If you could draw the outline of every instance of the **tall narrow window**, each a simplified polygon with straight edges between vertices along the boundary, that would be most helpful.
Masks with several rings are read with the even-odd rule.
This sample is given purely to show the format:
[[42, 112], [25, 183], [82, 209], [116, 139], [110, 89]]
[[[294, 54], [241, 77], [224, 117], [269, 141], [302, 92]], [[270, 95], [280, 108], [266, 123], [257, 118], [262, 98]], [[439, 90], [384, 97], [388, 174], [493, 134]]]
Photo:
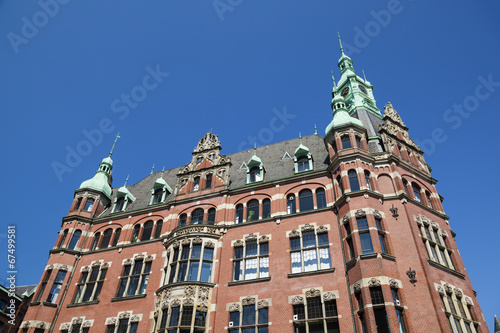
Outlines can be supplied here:
[[419, 202], [421, 202], [421, 200], [420, 196], [421, 190], [419, 186], [417, 184], [413, 183], [412, 184], [413, 192], [415, 199]]
[[104, 248], [103, 249], [107, 248], [110, 242], [112, 234], [112, 230], [113, 229], [109, 228], [104, 231], [102, 240], [100, 246], [100, 248]]
[[185, 214], [181, 214], [179, 218], [179, 226], [185, 226], [186, 224], [187, 218], [187, 214], [183, 213]]
[[351, 148], [351, 146], [350, 137], [348, 135], [344, 135], [341, 137], [342, 147], [344, 149]]
[[372, 190], [372, 186], [371, 182], [370, 173], [369, 171], [365, 171], [365, 173], [364, 171], [365, 179], [367, 187], [368, 190]]
[[154, 234], [154, 238], [156, 239], [160, 238], [162, 229], [163, 222], [162, 220], [158, 220], [156, 223], [155, 233]]
[[52, 287], [47, 299], [47, 302], [52, 303], [56, 303], [61, 289], [62, 288], [62, 284], [66, 275], [66, 271], [58, 271]]
[[52, 272], [52, 270], [46, 270], [41, 282], [39, 290], [37, 290], [38, 292], [36, 299], [37, 302], [41, 301], [42, 295], [46, 287], [48, 281]]
[[126, 200], [124, 196], [117, 198], [115, 207], [114, 212], [119, 212], [123, 210], [125, 206], [125, 200]]
[[243, 246], [237, 246], [234, 248], [233, 267], [233, 281], [247, 280], [259, 278], [264, 278], [269, 276], [269, 244], [265, 242], [258, 243], [256, 239], [251, 241], [246, 241]]
[[193, 183], [193, 191], [198, 191], [199, 189], [199, 187], [200, 177], [195, 177]]
[[62, 233], [62, 235], [58, 243], [57, 247], [61, 247], [63, 245], [68, 233], [68, 229], [65, 229]]
[[366, 217], [359, 217], [357, 218], [356, 218], [360, 240], [361, 245], [363, 254], [369, 254], [374, 253], [373, 246], [368, 226], [368, 222]]
[[410, 195], [408, 187], [408, 182], [405, 180], [407, 179], [403, 179], [403, 188], [405, 192], [409, 197]]
[[270, 218], [271, 216], [271, 200], [266, 198], [262, 201], [262, 205], [263, 209], [262, 216], [263, 219]]
[[431, 194], [431, 193], [427, 191], [425, 192], [426, 194], [428, 205], [428, 206], [434, 209], [432, 201]]
[[292, 273], [296, 273], [313, 271], [331, 268], [331, 261], [329, 245], [328, 234], [324, 233], [316, 234], [315, 231], [302, 231], [302, 237], [294, 237], [290, 238], [290, 249]]
[[155, 188], [153, 195], [153, 199], [152, 203], [160, 203], [162, 201], [164, 189], [162, 188], [157, 188], [156, 190]]
[[211, 188], [212, 184], [212, 174], [208, 174], [207, 173], [206, 178], [205, 188]]
[[296, 213], [296, 209], [295, 196], [294, 194], [289, 194], [287, 198], [287, 212], [288, 214], [292, 214]]
[[94, 199], [88, 198], [87, 199], [87, 200], [85, 204], [84, 210], [90, 212], [91, 212], [94, 204]]
[[70, 243], [67, 249], [74, 250], [80, 238], [82, 232], [80, 230], [76, 230], [73, 234], [72, 238], [71, 239]]
[[356, 146], [358, 148], [362, 147], [361, 146], [361, 139], [357, 136], [355, 136]]
[[208, 223], [212, 225], [215, 223], [215, 218], [216, 210], [215, 208], [211, 208], [208, 210], [207, 221]]
[[120, 278], [120, 282], [117, 297], [122, 297], [145, 294], [151, 268], [151, 261], [146, 262], [142, 259], [132, 261], [134, 262], [126, 264], [125, 263], [122, 275]]
[[325, 190], [323, 188], [320, 188], [316, 189], [316, 194], [317, 208], [319, 209], [324, 208], [327, 206], [325, 194]]
[[254, 221], [259, 219], [259, 201], [255, 199], [251, 199], [247, 204], [247, 222]]
[[306, 189], [299, 192], [299, 207], [301, 212], [312, 210], [314, 209], [312, 191], [308, 189]]
[[131, 242], [133, 243], [137, 242], [139, 239], [139, 235], [141, 226], [138, 224], [137, 223], [134, 227]]
[[339, 188], [339, 194], [340, 196], [343, 195], [344, 191], [342, 180], [342, 177], [340, 175], [337, 177], [337, 181]]
[[115, 231], [113, 239], [111, 246], [117, 246], [120, 236], [121, 232], [121, 228], [117, 228], [119, 229], [115, 229]]
[[199, 208], [196, 208], [191, 214], [191, 219], [190, 224], [199, 224], [203, 222], [203, 217], [204, 213], [203, 209]]
[[235, 215], [235, 223], [242, 223], [243, 221], [243, 206], [242, 204], [238, 204], [237, 206], [236, 204]]
[[93, 250], [97, 249], [97, 247], [99, 243], [100, 238], [100, 234], [99, 232], [94, 235], [94, 240], [91, 247], [91, 250]]
[[351, 191], [359, 191], [360, 189], [359, 182], [357, 174], [358, 173], [354, 170], [350, 170], [348, 171], [348, 175]]
[[377, 228], [378, 232], [379, 239], [382, 252], [383, 253], [388, 253], [386, 240], [385, 237], [385, 232], [382, 227], [382, 223], [381, 219], [377, 218], [375, 218]]
[[143, 231], [141, 237], [141, 241], [146, 241], [150, 239], [151, 237], [152, 232], [153, 228], [153, 221], [148, 221], [144, 224]]

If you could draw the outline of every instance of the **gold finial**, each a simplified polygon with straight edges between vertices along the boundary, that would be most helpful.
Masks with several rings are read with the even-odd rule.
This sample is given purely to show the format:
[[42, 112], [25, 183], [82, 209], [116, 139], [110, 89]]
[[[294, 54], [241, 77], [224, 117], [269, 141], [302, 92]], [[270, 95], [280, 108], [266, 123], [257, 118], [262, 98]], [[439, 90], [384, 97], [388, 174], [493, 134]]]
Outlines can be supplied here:
[[120, 138], [119, 133], [116, 135], [116, 137], [110, 152], [109, 155], [109, 157], [111, 157], [116, 144], [118, 138]]

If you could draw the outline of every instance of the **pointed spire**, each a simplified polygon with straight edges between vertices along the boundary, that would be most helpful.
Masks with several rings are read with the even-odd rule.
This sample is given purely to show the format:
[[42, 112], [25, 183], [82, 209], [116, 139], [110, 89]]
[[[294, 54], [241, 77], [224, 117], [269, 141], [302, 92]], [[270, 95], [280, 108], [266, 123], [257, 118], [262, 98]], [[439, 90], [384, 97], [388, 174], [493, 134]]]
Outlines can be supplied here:
[[314, 130], [314, 134], [317, 134], [317, 127], [315, 123]]
[[118, 134], [117, 134], [114, 142], [110, 152], [109, 155], [109, 157], [111, 157], [117, 141], [118, 139], [119, 137], [120, 139], [119, 133], [118, 131]]
[[150, 175], [151, 174], [153, 174], [155, 166], [155, 164], [153, 164], [151, 171]]
[[129, 179], [129, 175], [128, 174], [123, 187], [125, 187], [126, 186]]
[[162, 179], [163, 177], [165, 168], [163, 165], [161, 176]]
[[367, 82], [366, 77], [364, 70], [365, 69], [362, 69], [363, 77], [364, 77], [364, 81]]
[[302, 143], [302, 138], [300, 130], [299, 132], [299, 141], [301, 145]]
[[256, 156], [256, 143], [254, 143], [254, 156]]
[[336, 88], [336, 82], [334, 77], [333, 70], [331, 70], [331, 75], [333, 83], [334, 88]]
[[344, 55], [344, 51], [341, 40], [340, 34], [338, 31], [338, 36], [340, 47], [340, 48], [342, 55]]

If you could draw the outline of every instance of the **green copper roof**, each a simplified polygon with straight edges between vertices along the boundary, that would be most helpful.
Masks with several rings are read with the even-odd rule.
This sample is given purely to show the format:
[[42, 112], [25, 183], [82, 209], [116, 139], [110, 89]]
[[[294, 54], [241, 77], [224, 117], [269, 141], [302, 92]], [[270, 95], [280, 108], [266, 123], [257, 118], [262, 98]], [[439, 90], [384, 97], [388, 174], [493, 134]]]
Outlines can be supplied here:
[[254, 155], [252, 157], [247, 164], [248, 167], [258, 166], [262, 165], [262, 161], [261, 160], [258, 156]]
[[345, 108], [345, 101], [343, 97], [337, 94], [333, 99], [332, 104], [334, 108], [333, 119], [330, 124], [326, 127], [325, 131], [325, 135], [329, 133], [332, 130], [342, 126], [351, 124], [360, 126], [364, 127], [361, 121], [357, 118], [351, 117]]
[[111, 197], [111, 188], [109, 184], [108, 183], [108, 177], [103, 172], [99, 171], [98, 171], [94, 177], [81, 183], [79, 189], [92, 189], [100, 192], [104, 194], [109, 198]]
[[495, 315], [495, 323], [494, 332], [496, 333], [500, 333], [500, 322], [499, 318]]
[[117, 197], [122, 197], [122, 196], [126, 197], [126, 198], [131, 200], [132, 202], [136, 199], [126, 187], [127, 186], [123, 186], [119, 188], [117, 192]]

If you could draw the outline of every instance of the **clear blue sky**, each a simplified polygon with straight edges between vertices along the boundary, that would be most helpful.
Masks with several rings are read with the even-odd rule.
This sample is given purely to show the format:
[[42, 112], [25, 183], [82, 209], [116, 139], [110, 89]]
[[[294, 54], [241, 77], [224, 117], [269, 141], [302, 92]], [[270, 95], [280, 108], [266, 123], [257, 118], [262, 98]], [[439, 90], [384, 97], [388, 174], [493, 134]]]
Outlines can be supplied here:
[[[67, 214], [75, 190], [82, 181], [92, 177], [101, 159], [107, 155], [117, 132], [122, 133], [114, 154], [114, 186], [121, 186], [129, 173], [131, 185], [148, 175], [154, 163], [157, 170], [187, 164], [199, 138], [211, 129], [218, 134], [225, 154], [252, 147], [256, 140], [258, 146], [313, 133], [316, 123], [321, 134], [331, 119], [331, 69], [339, 77], [337, 61], [340, 56], [337, 35], [338, 30], [359, 74], [363, 68], [372, 85], [379, 109], [390, 100], [410, 129], [410, 134], [425, 151], [440, 193], [464, 261], [489, 325], [493, 325], [493, 313], [498, 312], [499, 286], [495, 281], [499, 274], [498, 215], [498, 132], [500, 96], [500, 4], [496, 1], [456, 1], [449, 3], [402, 0], [398, 1], [253, 1], [247, 0], [185, 1], [64, 1], [56, 7], [51, 2], [4, 0], [0, 2], [0, 105], [2, 117], [0, 134], [3, 178], [0, 246], [5, 254], [7, 225], [17, 225], [17, 263], [19, 284], [37, 283], [61, 225], [61, 218]], [[290, 114], [281, 130], [270, 131], [270, 122], [277, 112]], [[103, 126], [93, 143], [86, 144], [85, 131], [94, 133]], [[7, 259], [0, 257], [0, 277], [6, 278]], [[80, 158], [67, 159], [68, 149], [79, 152]], [[156, 80], [143, 80], [150, 71], [156, 71]], [[124, 100], [132, 93], [140, 101]]]

